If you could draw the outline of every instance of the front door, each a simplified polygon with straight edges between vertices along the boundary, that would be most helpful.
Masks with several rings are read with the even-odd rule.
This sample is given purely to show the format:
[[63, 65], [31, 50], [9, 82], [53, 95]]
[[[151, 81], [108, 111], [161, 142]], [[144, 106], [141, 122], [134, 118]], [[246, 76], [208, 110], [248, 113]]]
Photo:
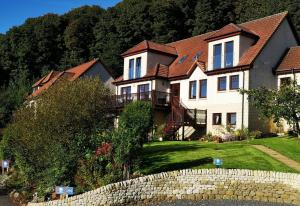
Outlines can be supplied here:
[[179, 102], [180, 98], [180, 83], [175, 83], [177, 84], [171, 84], [171, 90], [172, 98], [172, 102]]

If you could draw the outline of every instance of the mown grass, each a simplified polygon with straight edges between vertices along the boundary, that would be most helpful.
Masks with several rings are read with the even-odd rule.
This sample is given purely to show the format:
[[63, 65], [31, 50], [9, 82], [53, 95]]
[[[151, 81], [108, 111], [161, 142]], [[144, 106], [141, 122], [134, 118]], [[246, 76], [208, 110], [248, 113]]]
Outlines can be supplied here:
[[256, 144], [263, 145], [272, 149], [294, 160], [298, 162], [300, 162], [300, 138], [290, 137], [277, 137], [275, 138], [267, 138], [254, 140], [250, 141], [250, 144]]
[[235, 169], [239, 168], [243, 169], [262, 170], [268, 170], [286, 172], [297, 172], [280, 162], [265, 154], [264, 153], [253, 148], [251, 144], [257, 142], [233, 142], [220, 144], [214, 143], [208, 143], [196, 141], [185, 142], [173, 141], [167, 141], [165, 142], [157, 142], [146, 144], [143, 153], [142, 174], [149, 174], [168, 171], [191, 168], [214, 168], [213, 161], [214, 158], [219, 158], [223, 159], [223, 164], [222, 168]]

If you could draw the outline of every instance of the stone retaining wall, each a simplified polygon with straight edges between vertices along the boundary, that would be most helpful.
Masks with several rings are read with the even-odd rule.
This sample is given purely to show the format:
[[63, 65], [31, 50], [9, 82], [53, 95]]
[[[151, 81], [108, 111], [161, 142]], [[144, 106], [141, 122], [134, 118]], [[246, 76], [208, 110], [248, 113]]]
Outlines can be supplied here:
[[300, 206], [300, 174], [285, 173], [262, 171], [245, 170], [235, 169], [231, 170], [221, 169], [207, 169], [191, 170], [184, 170], [155, 174], [113, 184], [108, 185], [86, 193], [68, 198], [64, 200], [60, 200], [43, 203], [29, 203], [29, 206], [91, 206], [114, 205], [146, 205], [149, 203], [180, 199], [198, 200], [211, 199], [255, 200], [267, 202], [290, 203]]

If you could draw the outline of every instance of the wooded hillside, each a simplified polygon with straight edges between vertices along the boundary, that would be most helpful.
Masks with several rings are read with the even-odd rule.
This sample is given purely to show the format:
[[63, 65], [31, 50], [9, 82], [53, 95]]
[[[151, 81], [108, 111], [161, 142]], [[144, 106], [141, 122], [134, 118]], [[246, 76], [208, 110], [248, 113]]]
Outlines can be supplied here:
[[5, 34], [0, 34], [0, 129], [10, 118], [11, 112], [15, 107], [23, 102], [32, 83], [50, 70], [62, 70], [80, 64], [93, 58], [100, 57], [108, 67], [113, 69], [115, 76], [122, 74], [122, 60], [119, 55], [134, 45], [145, 39], [163, 43], [171, 42], [220, 28], [230, 22], [239, 23], [288, 10], [299, 35], [300, 33], [300, 0], [229, 0], [225, 1], [219, 0], [125, 0], [111, 8], [105, 10], [97, 6], [86, 6], [75, 9], [63, 15], [49, 14], [36, 18], [27, 19], [23, 25], [11, 29]]

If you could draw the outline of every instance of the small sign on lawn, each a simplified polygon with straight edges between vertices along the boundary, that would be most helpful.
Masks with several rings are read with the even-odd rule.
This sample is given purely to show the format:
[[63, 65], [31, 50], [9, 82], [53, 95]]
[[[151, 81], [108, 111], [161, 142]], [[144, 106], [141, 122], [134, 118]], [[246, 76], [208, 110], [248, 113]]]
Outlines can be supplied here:
[[213, 162], [216, 167], [219, 168], [222, 166], [223, 162], [223, 160], [218, 158], [214, 159], [214, 162]]

